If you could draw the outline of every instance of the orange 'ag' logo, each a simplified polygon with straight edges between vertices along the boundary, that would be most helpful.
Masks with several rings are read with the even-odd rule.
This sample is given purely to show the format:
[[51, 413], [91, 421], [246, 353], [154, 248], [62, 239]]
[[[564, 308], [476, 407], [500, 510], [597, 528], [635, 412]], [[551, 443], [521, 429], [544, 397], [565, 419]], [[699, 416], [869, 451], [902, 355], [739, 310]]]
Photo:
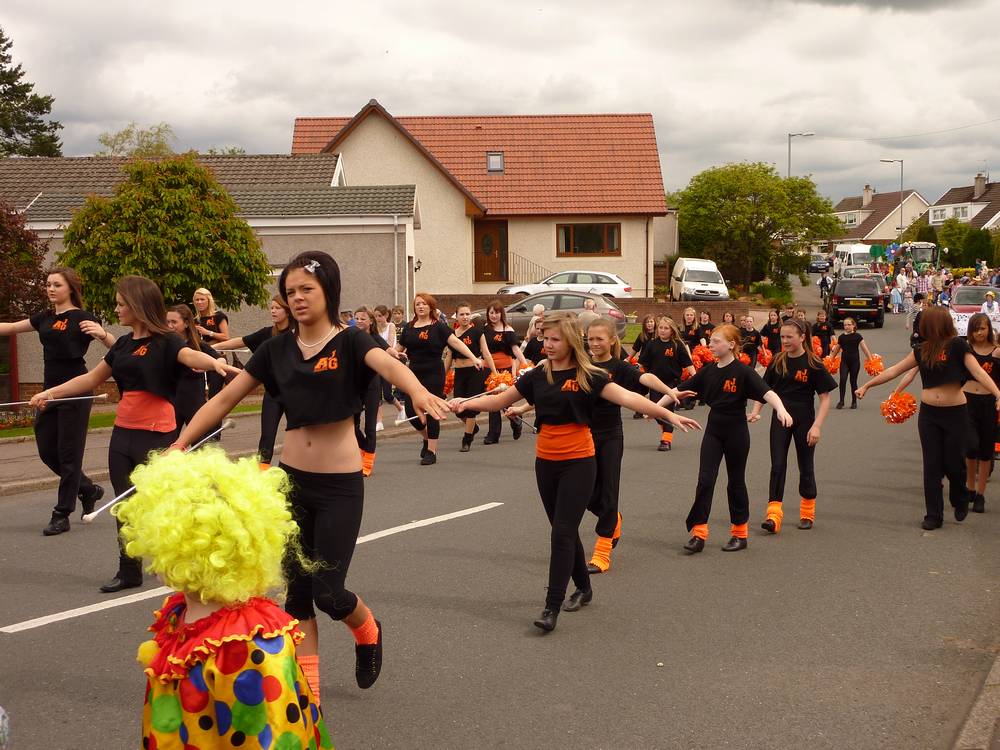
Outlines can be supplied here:
[[62, 319], [64, 320], [59, 320], [53, 323], [52, 330], [63, 331], [67, 330], [68, 324], [68, 320]]
[[133, 356], [145, 356], [148, 351], [148, 344], [144, 344], [133, 352]]
[[318, 359], [314, 367], [314, 372], [319, 372], [338, 369], [339, 364], [338, 364], [336, 351], [328, 357]]
[[561, 391], [574, 392], [579, 392], [579, 386], [578, 382], [574, 379], [569, 379], [561, 386]]
[[796, 371], [794, 378], [796, 381], [806, 383], [808, 382], [808, 371], [804, 369]]
[[993, 368], [993, 362], [987, 362], [982, 365], [982, 369], [988, 374], [992, 374]]
[[664, 356], [669, 357], [673, 357], [674, 355], [674, 350], [672, 346], [668, 347], [664, 347]]
[[465, 336], [462, 340], [467, 346], [471, 346], [472, 344], [472, 340], [469, 336]]
[[731, 378], [724, 381], [723, 387], [723, 391], [729, 393], [737, 393], [736, 378]]
[[429, 332], [427, 331], [423, 331], [418, 334], [418, 338], [421, 340], [428, 340], [429, 338]]
[[498, 342], [496, 343], [502, 342], [503, 338], [503, 334], [499, 333], [496, 333], [493, 338], [494, 342]]
[[942, 362], [946, 362], [948, 359], [947, 353], [946, 351], [942, 351], [938, 356], [938, 360]]

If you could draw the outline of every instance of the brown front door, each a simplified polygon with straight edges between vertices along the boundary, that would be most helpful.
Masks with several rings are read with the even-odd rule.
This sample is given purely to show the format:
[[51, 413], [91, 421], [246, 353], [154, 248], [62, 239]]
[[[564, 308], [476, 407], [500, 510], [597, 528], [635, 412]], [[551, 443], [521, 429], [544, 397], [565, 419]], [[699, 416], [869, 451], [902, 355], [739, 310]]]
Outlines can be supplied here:
[[476, 221], [474, 227], [474, 281], [479, 282], [501, 282], [506, 281], [506, 255], [507, 221]]

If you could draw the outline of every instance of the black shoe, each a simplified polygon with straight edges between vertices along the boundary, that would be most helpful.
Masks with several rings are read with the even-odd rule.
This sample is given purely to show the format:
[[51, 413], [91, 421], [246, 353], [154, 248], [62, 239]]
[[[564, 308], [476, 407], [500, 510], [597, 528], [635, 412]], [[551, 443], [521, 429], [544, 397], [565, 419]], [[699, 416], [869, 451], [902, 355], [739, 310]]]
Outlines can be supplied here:
[[599, 567], [592, 563], [588, 563], [587, 570], [588, 568], [588, 574], [593, 575], [600, 575], [604, 572]]
[[376, 624], [378, 628], [378, 639], [375, 645], [366, 645], [356, 644], [356, 681], [359, 688], [368, 690], [377, 680], [381, 671], [383, 651], [383, 629], [380, 622], [376, 619]]
[[131, 581], [123, 579], [119, 573], [116, 577], [106, 584], [102, 585], [99, 589], [102, 593], [115, 593], [127, 589], [140, 587], [142, 583], [141, 579], [137, 581]]
[[420, 454], [422, 460], [429, 452], [428, 446], [428, 442], [425, 438], [422, 442], [422, 446]]
[[954, 506], [954, 517], [957, 522], [964, 521], [969, 512], [970, 501], [969, 492], [958, 505]]
[[852, 402], [851, 406], [849, 408], [853, 410], [858, 408], [857, 402]]
[[944, 522], [940, 519], [925, 517], [920, 527], [924, 530], [935, 530], [941, 528]]
[[667, 441], [663, 441], [661, 440], [657, 449], [658, 451], [663, 452], [667, 452], [671, 450], [671, 443]]
[[773, 519], [767, 519], [761, 523], [761, 528], [766, 531], [772, 534], [776, 533], [776, 525]]
[[592, 589], [585, 591], [578, 589], [570, 596], [568, 601], [562, 607], [563, 611], [572, 612], [578, 611], [584, 606], [588, 605], [593, 600], [593, 593]]
[[523, 426], [523, 422], [519, 420], [515, 421], [511, 419], [512, 436], [515, 441], [521, 437]]
[[499, 437], [497, 436], [488, 435], [484, 438], [483, 443], [485, 445], [490, 445], [499, 443]]
[[81, 504], [81, 517], [90, 513], [95, 509], [96, 503], [102, 499], [105, 493], [104, 488], [100, 485], [95, 484], [93, 492], [87, 498], [82, 492], [79, 496]]
[[838, 409], [843, 409], [844, 407], [844, 401], [843, 403], [842, 401], [837, 403], [835, 408]]
[[741, 551], [747, 549], [747, 540], [744, 538], [740, 538], [732, 536], [728, 542], [722, 547], [722, 551], [729, 552]]
[[971, 508], [972, 512], [977, 513], [985, 513], [985, 500], [984, 495], [976, 493], [973, 499]]
[[804, 530], [812, 529], [814, 524], [812, 520], [803, 518], [799, 520], [797, 528]]
[[474, 436], [480, 432], [480, 427], [478, 423], [474, 425], [474, 429], [472, 435]]
[[559, 611], [547, 608], [544, 609], [539, 617], [533, 621], [534, 625], [544, 631], [549, 632], [553, 631], [556, 626]]
[[705, 546], [705, 541], [699, 537], [691, 537], [688, 542], [684, 545], [683, 549], [689, 554], [694, 554], [702, 552]]
[[61, 534], [70, 531], [70, 523], [68, 517], [54, 512], [47, 526], [42, 531], [43, 535], [48, 536], [52, 536]]
[[432, 465], [436, 463], [436, 453], [429, 451], [421, 458], [420, 465], [424, 466], [428, 465]]
[[471, 446], [473, 439], [474, 433], [465, 433], [463, 436], [461, 445], [460, 452], [468, 452], [471, 450]]

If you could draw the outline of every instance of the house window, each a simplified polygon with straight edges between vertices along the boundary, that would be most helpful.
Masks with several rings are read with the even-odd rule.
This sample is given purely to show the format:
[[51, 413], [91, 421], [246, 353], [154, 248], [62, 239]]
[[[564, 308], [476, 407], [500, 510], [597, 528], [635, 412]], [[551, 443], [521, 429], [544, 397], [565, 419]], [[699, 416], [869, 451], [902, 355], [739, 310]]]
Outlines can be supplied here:
[[959, 219], [968, 219], [968, 206], [961, 206], [959, 207], [953, 207], [953, 217]]
[[857, 224], [858, 218], [858, 213], [850, 213], [845, 216], [845, 224], [848, 226], [853, 226]]
[[580, 256], [621, 256], [620, 233], [620, 224], [563, 224], [557, 225], [557, 256], [567, 257]]
[[936, 208], [932, 209], [931, 216], [931, 222], [937, 223], [946, 221], [947, 215], [947, 209], [943, 208]]
[[487, 172], [497, 172], [502, 173], [504, 170], [504, 156], [503, 152], [487, 152]]

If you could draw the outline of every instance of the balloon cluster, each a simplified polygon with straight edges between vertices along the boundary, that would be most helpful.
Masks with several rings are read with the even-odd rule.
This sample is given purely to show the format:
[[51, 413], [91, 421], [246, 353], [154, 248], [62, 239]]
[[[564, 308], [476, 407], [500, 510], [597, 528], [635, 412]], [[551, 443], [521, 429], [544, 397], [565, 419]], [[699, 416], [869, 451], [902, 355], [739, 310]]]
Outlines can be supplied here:
[[841, 357], [839, 356], [828, 355], [827, 357], [823, 359], [823, 363], [830, 374], [836, 374], [839, 372], [841, 364]]
[[822, 344], [818, 336], [813, 336], [811, 341], [813, 353], [820, 358], [823, 356], [822, 351], [823, 351]]
[[881, 403], [880, 408], [881, 412], [887, 423], [892, 424], [901, 424], [911, 417], [917, 410], [917, 402], [912, 394], [905, 392], [894, 393]]
[[771, 352], [766, 345], [761, 347], [758, 353], [758, 362], [762, 367], [767, 368], [771, 363], [773, 356]]
[[505, 370], [491, 375], [487, 379], [486, 384], [487, 390], [495, 390], [503, 386], [509, 387], [514, 385], [514, 380], [512, 374], [508, 371]]
[[453, 391], [454, 387], [455, 375], [454, 370], [449, 370], [446, 375], [445, 379], [444, 388], [444, 394], [447, 395]]
[[880, 355], [873, 355], [870, 359], [866, 360], [864, 367], [867, 374], [871, 376], [875, 376], [883, 372], [885, 368], [883, 361]]
[[708, 347], [700, 343], [692, 350], [691, 357], [693, 363], [696, 369], [701, 369], [702, 365], [714, 363], [718, 360]]

